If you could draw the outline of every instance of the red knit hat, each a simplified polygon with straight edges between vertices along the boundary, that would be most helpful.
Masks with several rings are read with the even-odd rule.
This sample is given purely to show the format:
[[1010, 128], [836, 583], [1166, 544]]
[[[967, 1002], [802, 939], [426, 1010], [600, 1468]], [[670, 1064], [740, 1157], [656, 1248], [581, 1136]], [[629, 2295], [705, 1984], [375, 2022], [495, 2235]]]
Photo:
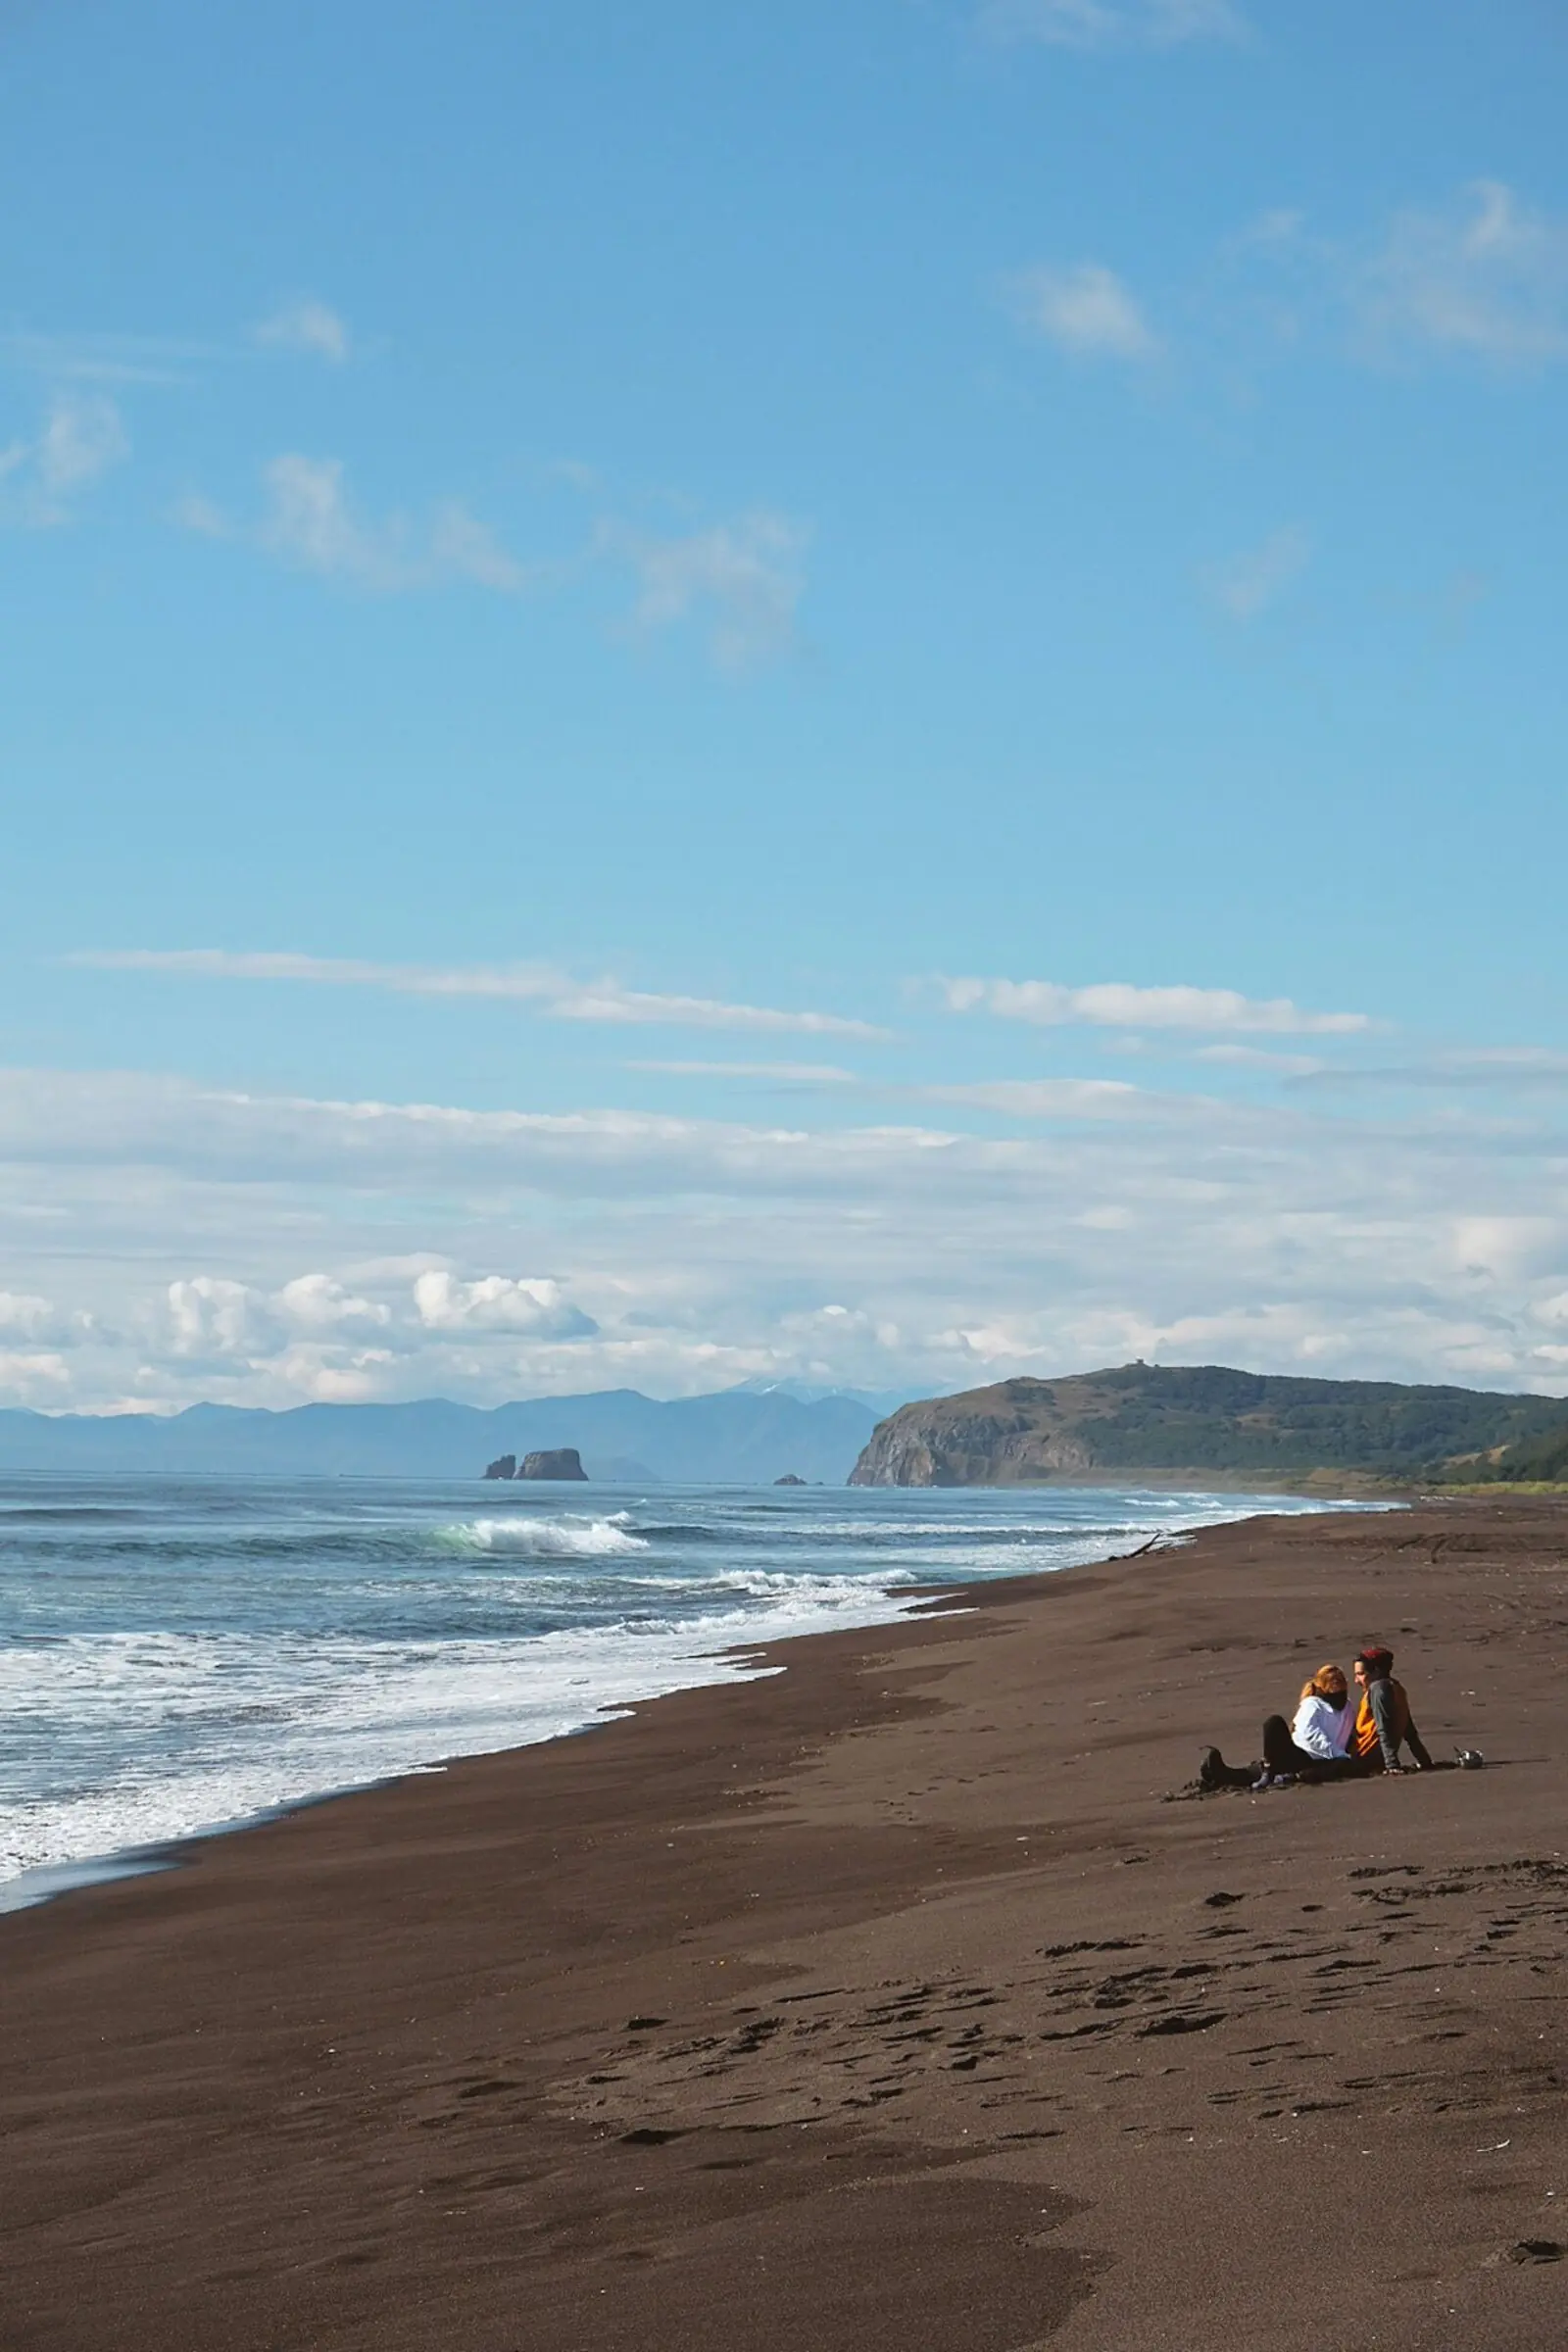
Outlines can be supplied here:
[[1384, 1645], [1373, 1643], [1362, 1649], [1357, 1656], [1357, 1661], [1373, 1676], [1386, 1675], [1392, 1671], [1394, 1660], [1393, 1652]]

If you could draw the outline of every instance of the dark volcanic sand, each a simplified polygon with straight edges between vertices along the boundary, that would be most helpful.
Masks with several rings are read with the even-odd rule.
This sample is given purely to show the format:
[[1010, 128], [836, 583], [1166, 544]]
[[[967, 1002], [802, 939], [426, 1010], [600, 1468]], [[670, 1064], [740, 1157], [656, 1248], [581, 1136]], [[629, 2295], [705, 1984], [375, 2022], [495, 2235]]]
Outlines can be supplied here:
[[[1108, 2351], [1489, 2352], [1568, 2342], [1568, 2264], [1522, 2254], [1568, 2243], [1568, 1838], [1563, 1778], [1568, 1511], [1466, 1501], [1394, 1517], [1250, 1521], [1167, 1554], [995, 1589], [963, 1614], [786, 1644], [774, 1680], [662, 1699], [591, 1737], [472, 1762], [208, 1844], [178, 1873], [92, 1889], [0, 1922], [0, 2339], [10, 2352], [1020, 2352], [1047, 2342]], [[1307, 1670], [1378, 1635], [1393, 1642], [1433, 1753], [1479, 1743], [1491, 1770], [1167, 1803], [1209, 1736], [1247, 1757], [1264, 1707], [1289, 1704]]]

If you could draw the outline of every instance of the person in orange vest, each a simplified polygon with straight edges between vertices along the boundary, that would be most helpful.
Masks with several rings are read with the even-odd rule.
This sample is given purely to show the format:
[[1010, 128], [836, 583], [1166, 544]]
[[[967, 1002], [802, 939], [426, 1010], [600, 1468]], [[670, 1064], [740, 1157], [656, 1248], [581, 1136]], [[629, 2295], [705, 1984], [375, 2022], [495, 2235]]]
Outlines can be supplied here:
[[1393, 1677], [1394, 1654], [1381, 1644], [1371, 1644], [1357, 1655], [1352, 1673], [1360, 1695], [1348, 1750], [1366, 1772], [1401, 1773], [1406, 1767], [1400, 1760], [1400, 1745], [1407, 1747], [1414, 1770], [1432, 1769], [1432, 1760], [1418, 1734], [1403, 1686]]

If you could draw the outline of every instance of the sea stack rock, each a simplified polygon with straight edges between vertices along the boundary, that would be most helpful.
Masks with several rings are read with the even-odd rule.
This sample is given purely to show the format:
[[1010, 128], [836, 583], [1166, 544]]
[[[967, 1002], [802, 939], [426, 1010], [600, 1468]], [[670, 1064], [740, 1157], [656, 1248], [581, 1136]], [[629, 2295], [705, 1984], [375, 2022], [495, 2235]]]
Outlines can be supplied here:
[[516, 1474], [517, 1479], [526, 1480], [586, 1482], [587, 1476], [576, 1448], [565, 1447], [526, 1453]]
[[489, 1464], [483, 1473], [485, 1480], [498, 1480], [509, 1481], [514, 1478], [516, 1471], [516, 1461], [514, 1453], [506, 1453]]
[[776, 1487], [795, 1488], [803, 1488], [808, 1483], [798, 1474], [788, 1473], [778, 1478], [773, 1482]]

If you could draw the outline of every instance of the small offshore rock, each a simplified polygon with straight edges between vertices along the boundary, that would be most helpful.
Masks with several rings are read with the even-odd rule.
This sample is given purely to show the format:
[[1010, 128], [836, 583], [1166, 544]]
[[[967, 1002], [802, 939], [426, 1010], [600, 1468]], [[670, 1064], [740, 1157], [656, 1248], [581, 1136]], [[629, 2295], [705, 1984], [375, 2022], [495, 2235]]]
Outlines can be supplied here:
[[514, 1475], [521, 1480], [565, 1481], [586, 1482], [587, 1474], [583, 1467], [578, 1449], [569, 1447], [528, 1452]]
[[513, 1480], [516, 1474], [516, 1457], [509, 1451], [488, 1464], [483, 1474], [485, 1480]]

